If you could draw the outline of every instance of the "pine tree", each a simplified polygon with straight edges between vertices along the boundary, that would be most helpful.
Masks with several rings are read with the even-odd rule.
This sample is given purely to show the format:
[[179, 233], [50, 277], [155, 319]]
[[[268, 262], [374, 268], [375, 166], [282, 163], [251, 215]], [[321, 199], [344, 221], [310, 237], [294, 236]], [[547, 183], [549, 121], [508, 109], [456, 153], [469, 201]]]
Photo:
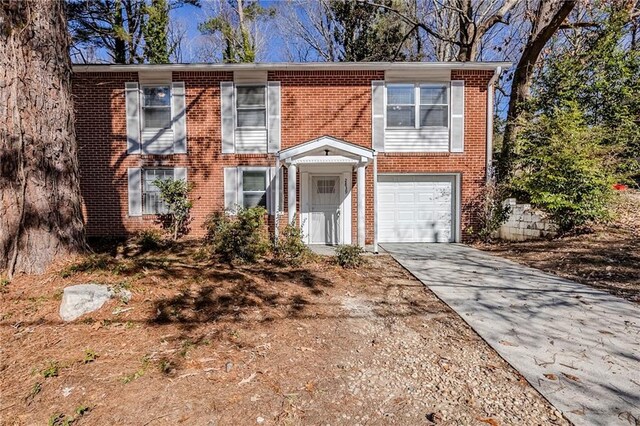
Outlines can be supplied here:
[[71, 92], [71, 66], [64, 5], [62, 0], [42, 0], [36, 1], [6, 0], [0, 6], [0, 79], [3, 83], [0, 98], [3, 125], [0, 131], [0, 244], [0, 270], [5, 269], [9, 278], [15, 273], [41, 273], [55, 259], [84, 249], [84, 227], [82, 218], [73, 104]]

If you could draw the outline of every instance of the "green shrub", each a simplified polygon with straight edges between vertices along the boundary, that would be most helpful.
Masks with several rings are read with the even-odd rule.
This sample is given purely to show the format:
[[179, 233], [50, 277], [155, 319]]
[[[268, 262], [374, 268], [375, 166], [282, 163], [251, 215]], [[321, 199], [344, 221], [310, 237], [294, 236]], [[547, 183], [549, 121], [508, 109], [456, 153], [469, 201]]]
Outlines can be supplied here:
[[533, 204], [547, 211], [563, 233], [591, 222], [609, 218], [609, 204], [613, 194], [612, 185], [621, 177], [616, 174], [617, 164], [617, 149], [610, 145], [605, 146], [601, 144], [603, 136], [601, 128], [585, 124], [582, 114], [573, 102], [567, 102], [561, 107], [554, 109], [552, 113], [540, 115], [526, 125], [519, 139], [520, 150], [516, 158], [516, 172], [511, 181], [512, 189], [518, 197], [527, 199]]
[[247, 262], [255, 262], [268, 252], [269, 246], [265, 224], [266, 210], [262, 207], [243, 208], [239, 207], [235, 215], [231, 215], [227, 212], [216, 212], [210, 215], [205, 224], [207, 231], [207, 239], [211, 244], [213, 252], [218, 255], [225, 261], [230, 262], [236, 260]]
[[174, 241], [180, 236], [186, 234], [188, 230], [187, 227], [189, 220], [192, 203], [189, 199], [189, 194], [193, 188], [192, 184], [180, 179], [175, 180], [169, 179], [159, 179], [152, 182], [160, 191], [160, 197], [167, 207], [167, 213], [160, 216], [160, 221], [163, 227], [169, 231]]
[[157, 250], [163, 246], [163, 236], [161, 232], [157, 230], [153, 229], [148, 229], [139, 232], [136, 236], [134, 241], [139, 247], [142, 252]]
[[511, 210], [510, 206], [505, 205], [503, 201], [507, 198], [505, 187], [492, 180], [486, 184], [481, 192], [472, 202], [465, 205], [463, 211], [468, 211], [478, 218], [478, 224], [477, 228], [468, 227], [468, 231], [477, 239], [486, 242], [491, 240], [493, 233], [499, 229], [501, 225], [508, 220]]
[[360, 246], [356, 245], [339, 245], [336, 249], [335, 254], [336, 260], [339, 265], [344, 268], [357, 268], [361, 266], [365, 263], [365, 259], [363, 257], [364, 250]]
[[274, 245], [274, 259], [281, 264], [290, 265], [298, 265], [308, 258], [310, 251], [306, 244], [303, 241], [303, 235], [302, 231], [295, 223], [295, 218], [294, 221], [286, 226], [280, 233], [277, 240]]

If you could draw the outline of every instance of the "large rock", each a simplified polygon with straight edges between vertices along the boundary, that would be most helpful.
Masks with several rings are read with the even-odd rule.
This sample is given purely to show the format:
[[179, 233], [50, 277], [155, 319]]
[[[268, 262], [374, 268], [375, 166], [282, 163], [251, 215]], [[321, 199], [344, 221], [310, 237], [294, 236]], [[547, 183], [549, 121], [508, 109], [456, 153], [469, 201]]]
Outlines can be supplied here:
[[101, 308], [108, 300], [114, 296], [113, 291], [107, 286], [95, 284], [83, 284], [65, 287], [59, 313], [61, 317], [64, 321], [72, 321], [86, 313], [92, 312]]

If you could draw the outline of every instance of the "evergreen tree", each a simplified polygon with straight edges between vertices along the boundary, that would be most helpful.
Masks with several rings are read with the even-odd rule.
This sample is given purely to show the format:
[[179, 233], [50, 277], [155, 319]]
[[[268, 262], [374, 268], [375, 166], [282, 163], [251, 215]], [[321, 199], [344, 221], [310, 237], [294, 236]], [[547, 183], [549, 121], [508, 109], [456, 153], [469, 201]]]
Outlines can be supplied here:
[[0, 93], [1, 116], [0, 147], [0, 271], [5, 270], [9, 278], [16, 273], [42, 273], [53, 260], [84, 250], [84, 226], [82, 218], [73, 100], [71, 89], [71, 66], [64, 5], [62, 0], [46, 0], [32, 1], [8, 0], [0, 3], [0, 79], [2, 86]]
[[152, 0], [150, 5], [145, 7], [145, 11], [147, 18], [142, 28], [145, 43], [144, 50], [144, 58], [146, 62], [153, 64], [169, 63], [169, 57], [171, 53], [168, 46], [169, 7], [168, 0]]
[[[407, 25], [394, 14], [387, 9], [379, 7], [373, 7], [369, 4], [337, 0], [330, 0], [330, 10], [336, 25], [334, 31], [334, 36], [338, 46], [342, 46], [339, 60], [351, 62], [370, 61], [383, 61], [406, 60], [407, 56], [402, 49], [405, 35], [407, 31]], [[395, 0], [386, 0], [381, 3], [389, 7], [402, 8], [402, 3]]]
[[640, 51], [625, 48], [622, 43], [626, 36], [625, 24], [628, 20], [627, 12], [613, 13], [598, 31], [594, 31], [587, 39], [583, 50], [576, 52], [566, 52], [558, 50], [547, 60], [548, 64], [539, 74], [530, 109], [540, 114], [549, 114], [555, 109], [573, 101], [582, 112], [587, 126], [598, 126], [604, 129], [600, 143], [613, 149], [620, 149], [624, 160], [621, 164], [622, 169], [635, 174], [640, 174], [637, 161], [640, 157]]
[[261, 19], [270, 18], [275, 15], [275, 9], [263, 7], [258, 0], [247, 1], [241, 0], [227, 0], [227, 7], [223, 8], [217, 16], [199, 24], [199, 30], [204, 34], [218, 34], [222, 37], [224, 48], [222, 55], [223, 62], [228, 63], [248, 63], [255, 62], [256, 58], [256, 40], [249, 27], [252, 23]]

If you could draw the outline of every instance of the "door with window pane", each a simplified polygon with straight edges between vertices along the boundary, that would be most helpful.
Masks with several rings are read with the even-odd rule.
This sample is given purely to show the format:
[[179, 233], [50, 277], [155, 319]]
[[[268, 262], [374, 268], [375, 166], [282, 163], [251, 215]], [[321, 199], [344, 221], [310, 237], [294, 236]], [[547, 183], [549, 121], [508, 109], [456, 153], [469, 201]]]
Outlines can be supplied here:
[[339, 176], [312, 176], [311, 187], [312, 192], [311, 197], [311, 205], [310, 242], [313, 244], [328, 244], [332, 245], [340, 243], [340, 197]]

